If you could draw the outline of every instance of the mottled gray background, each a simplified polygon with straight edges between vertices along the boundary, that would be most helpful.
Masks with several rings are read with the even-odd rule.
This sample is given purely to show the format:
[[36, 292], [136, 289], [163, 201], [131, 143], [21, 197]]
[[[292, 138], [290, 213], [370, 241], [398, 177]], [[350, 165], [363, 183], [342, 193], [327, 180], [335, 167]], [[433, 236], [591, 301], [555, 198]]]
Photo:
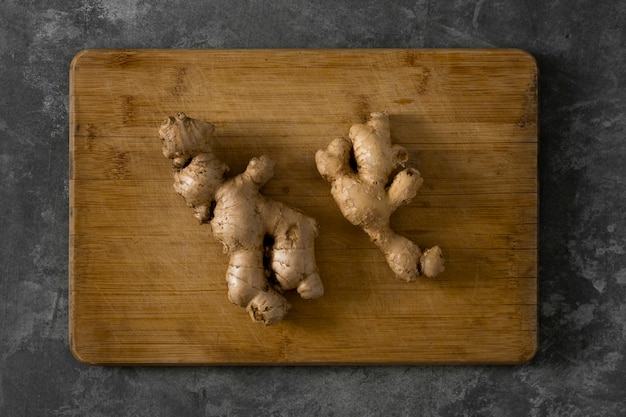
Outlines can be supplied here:
[[[220, 1], [83, 1], [1, 0], [0, 11], [0, 416], [141, 416], [284, 415], [545, 416], [626, 416], [626, 259], [626, 191], [623, 187], [626, 155], [626, 90], [625, 79], [626, 2], [589, 0], [348, 1], [330, 0], [307, 2], [288, 0]], [[541, 74], [540, 231], [540, 344], [536, 358], [524, 366], [330, 367], [201, 367], [194, 368], [94, 367], [79, 364], [68, 350], [68, 71], [71, 58], [82, 48], [107, 48], [389, 47], [516, 47], [528, 50], [537, 58]]]

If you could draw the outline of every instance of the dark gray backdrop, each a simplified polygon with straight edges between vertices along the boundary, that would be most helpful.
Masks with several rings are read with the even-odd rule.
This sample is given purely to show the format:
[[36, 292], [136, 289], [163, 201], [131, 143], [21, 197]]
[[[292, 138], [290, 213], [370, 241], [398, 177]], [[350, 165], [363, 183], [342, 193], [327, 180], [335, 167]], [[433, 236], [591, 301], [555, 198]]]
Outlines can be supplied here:
[[[626, 2], [589, 0], [328, 1], [258, 0], [185, 1], [97, 0], [76, 1], [1, 0], [0, 9], [0, 416], [83, 416], [329, 415], [502, 416], [626, 416], [626, 303], [626, 191], [623, 186], [626, 160], [625, 76]], [[540, 70], [540, 259], [539, 272], [540, 342], [537, 358], [524, 366], [330, 367], [201, 367], [194, 368], [92, 367], [80, 364], [69, 354], [67, 325], [68, 285], [68, 66], [74, 54], [83, 48], [159, 48], [396, 47], [514, 47], [526, 49], [537, 57]]]

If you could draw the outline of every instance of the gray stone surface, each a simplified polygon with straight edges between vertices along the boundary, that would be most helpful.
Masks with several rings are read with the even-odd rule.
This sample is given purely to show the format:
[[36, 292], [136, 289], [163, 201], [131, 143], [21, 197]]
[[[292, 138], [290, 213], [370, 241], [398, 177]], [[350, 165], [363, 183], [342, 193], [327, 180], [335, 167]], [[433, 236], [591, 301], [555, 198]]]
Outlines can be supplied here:
[[[626, 416], [626, 193], [624, 182], [626, 151], [626, 3], [620, 1], [556, 0], [354, 1], [224, 0], [214, 1], [69, 0], [4, 0], [0, 2], [0, 346], [0, 416], [83, 416], [325, 415], [508, 416]], [[67, 324], [68, 294], [68, 66], [75, 53], [84, 48], [223, 47], [520, 47], [536, 55], [541, 73], [540, 232], [540, 345], [536, 358], [524, 366], [333, 367], [200, 367], [196, 368], [92, 367], [78, 363], [69, 353]]]

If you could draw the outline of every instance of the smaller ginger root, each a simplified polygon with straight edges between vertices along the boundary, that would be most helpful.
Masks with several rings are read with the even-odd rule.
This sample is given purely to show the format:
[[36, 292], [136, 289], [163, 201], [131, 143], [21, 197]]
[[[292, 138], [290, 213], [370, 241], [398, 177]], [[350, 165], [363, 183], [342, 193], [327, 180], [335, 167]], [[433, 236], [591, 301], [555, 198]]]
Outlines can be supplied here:
[[[399, 206], [410, 202], [423, 182], [420, 172], [413, 168], [401, 169], [390, 182], [390, 175], [408, 160], [408, 153], [405, 148], [391, 143], [389, 117], [386, 112], [374, 112], [365, 124], [355, 124], [350, 128], [349, 139], [341, 138], [334, 139], [325, 150], [319, 150], [315, 155], [318, 171], [331, 185], [331, 193], [345, 218], [353, 224], [362, 228], [382, 251], [388, 264], [398, 278], [410, 282], [421, 276], [434, 277], [444, 271], [444, 260], [442, 252], [438, 245], [423, 251], [414, 242], [394, 232], [390, 227], [390, 217]], [[351, 166], [352, 157], [356, 163], [356, 169]]]
[[318, 233], [317, 222], [300, 211], [280, 202], [272, 200], [260, 193], [261, 187], [274, 176], [274, 163], [267, 155], [251, 159], [244, 172], [231, 178], [224, 177], [229, 168], [213, 154], [209, 142], [214, 130], [213, 124], [186, 117], [182, 112], [175, 116], [166, 118], [159, 131], [164, 156], [172, 160], [174, 171], [174, 188], [194, 210], [194, 215], [200, 223], [209, 223], [213, 237], [222, 243], [225, 253], [230, 256], [226, 277], [229, 298], [232, 303], [245, 308], [254, 322], [272, 325], [281, 321], [291, 306], [281, 292], [295, 288], [303, 299], [314, 299], [323, 295], [324, 289], [315, 260], [314, 241]]

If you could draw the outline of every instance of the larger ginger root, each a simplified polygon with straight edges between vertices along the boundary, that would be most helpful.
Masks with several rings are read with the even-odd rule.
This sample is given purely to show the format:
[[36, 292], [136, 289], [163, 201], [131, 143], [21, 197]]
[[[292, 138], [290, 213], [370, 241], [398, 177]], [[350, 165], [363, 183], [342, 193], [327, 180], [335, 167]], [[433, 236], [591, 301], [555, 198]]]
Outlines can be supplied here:
[[273, 177], [274, 164], [268, 156], [262, 156], [251, 160], [244, 172], [230, 179], [224, 177], [229, 168], [213, 155], [209, 142], [214, 130], [213, 124], [186, 117], [182, 112], [173, 117], [167, 117], [159, 131], [164, 156], [170, 159], [175, 170], [174, 188], [194, 210], [194, 215], [201, 223], [210, 223], [213, 237], [222, 243], [225, 251], [230, 257], [227, 273], [228, 296], [232, 303], [246, 308], [253, 321], [269, 325], [275, 324], [282, 320], [290, 306], [280, 292], [295, 288], [304, 299], [314, 299], [323, 295], [324, 290], [314, 257], [314, 240], [319, 230], [316, 221], [297, 210], [260, 194], [259, 189]]
[[[388, 113], [384, 112], [377, 112], [371, 114], [366, 124], [355, 124], [350, 128], [349, 139], [341, 138], [334, 139], [325, 150], [321, 150], [316, 153], [316, 162], [318, 170], [323, 177], [332, 184], [331, 193], [345, 218], [353, 224], [361, 227], [382, 251], [388, 264], [399, 279], [413, 281], [419, 276], [435, 277], [444, 270], [444, 260], [439, 246], [423, 251], [412, 241], [395, 233], [389, 226], [392, 213], [402, 204], [408, 203], [416, 194], [423, 181], [419, 172], [412, 168], [406, 168], [397, 173], [387, 188], [391, 173], [409, 159], [407, 149], [391, 143]], [[351, 167], [351, 151], [356, 163], [356, 170]]]

